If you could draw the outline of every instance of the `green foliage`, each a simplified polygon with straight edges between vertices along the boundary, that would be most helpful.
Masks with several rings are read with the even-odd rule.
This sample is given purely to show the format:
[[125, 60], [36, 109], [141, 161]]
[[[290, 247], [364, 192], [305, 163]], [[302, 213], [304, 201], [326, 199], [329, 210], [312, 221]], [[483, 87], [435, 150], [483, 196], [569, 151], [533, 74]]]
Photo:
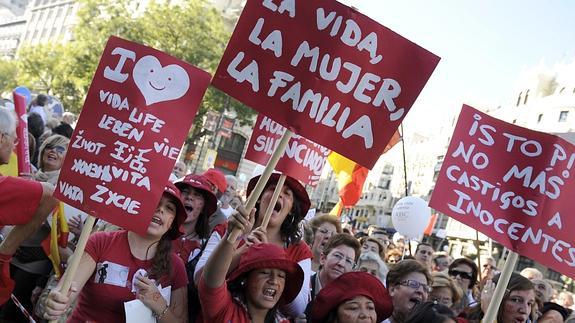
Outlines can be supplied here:
[[5, 93], [10, 93], [18, 84], [16, 79], [17, 73], [17, 66], [14, 61], [2, 60], [0, 58], [0, 94]]
[[[27, 86], [37, 92], [47, 92], [60, 98], [67, 109], [79, 112], [107, 39], [113, 35], [147, 45], [167, 53], [214, 74], [230, 35], [219, 13], [203, 0], [188, 0], [179, 5], [158, 4], [152, 1], [145, 10], [139, 7], [139, 1], [125, 0], [79, 0], [80, 4], [77, 19], [78, 23], [73, 32], [73, 41], [65, 44], [45, 45], [23, 48], [18, 54], [18, 84]], [[201, 129], [202, 118], [208, 110], [222, 111], [226, 108], [237, 112], [237, 119], [244, 124], [251, 120], [254, 112], [216, 89], [209, 88], [194, 122], [194, 129]], [[4, 84], [4, 79], [0, 77], [0, 86]], [[0, 72], [5, 67], [0, 61]]]

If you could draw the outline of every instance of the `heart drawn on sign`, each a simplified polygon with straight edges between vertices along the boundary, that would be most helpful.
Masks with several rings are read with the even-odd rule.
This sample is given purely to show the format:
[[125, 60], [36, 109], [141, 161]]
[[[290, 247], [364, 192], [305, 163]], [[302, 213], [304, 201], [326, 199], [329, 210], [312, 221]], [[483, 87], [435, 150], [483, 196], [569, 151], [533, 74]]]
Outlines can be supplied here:
[[154, 103], [178, 99], [183, 96], [188, 90], [190, 83], [189, 77], [186, 71], [180, 66], [174, 64], [163, 67], [156, 57], [148, 55], [141, 58], [135, 65], [133, 72], [133, 78], [138, 88], [143, 95], [148, 106]]

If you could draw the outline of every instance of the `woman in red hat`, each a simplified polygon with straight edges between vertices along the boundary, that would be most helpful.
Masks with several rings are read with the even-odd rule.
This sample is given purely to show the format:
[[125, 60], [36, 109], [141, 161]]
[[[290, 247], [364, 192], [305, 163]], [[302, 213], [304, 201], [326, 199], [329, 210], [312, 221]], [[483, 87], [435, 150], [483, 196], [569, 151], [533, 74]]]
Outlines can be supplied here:
[[217, 210], [217, 201], [216, 197], [212, 192], [207, 179], [200, 175], [194, 175], [190, 174], [175, 182], [175, 186], [180, 190], [182, 198], [187, 215], [186, 219], [182, 225], [183, 235], [178, 239], [173, 241], [173, 248], [175, 253], [186, 263], [199, 256], [199, 252], [203, 249], [210, 235], [209, 228], [209, 217]]
[[193, 282], [193, 275], [196, 265], [202, 254], [207, 244], [208, 239], [210, 235], [209, 228], [209, 218], [217, 210], [217, 200], [212, 190], [209, 180], [202, 175], [194, 175], [190, 174], [175, 182], [176, 187], [180, 190], [187, 215], [186, 219], [182, 225], [183, 234], [180, 238], [173, 240], [173, 250], [185, 263], [189, 282], [188, 287], [188, 321], [194, 323], [201, 310], [196, 288]]
[[281, 305], [292, 302], [301, 288], [303, 281], [303, 271], [299, 265], [288, 258], [284, 249], [274, 244], [264, 243], [253, 244], [242, 253], [238, 265], [230, 274], [226, 283], [226, 276], [230, 267], [237, 243], [229, 243], [226, 234], [209, 258], [206, 264], [198, 286], [204, 321], [209, 322], [260, 323], [267, 323], [290, 322], [276, 309]]
[[386, 289], [380, 281], [375, 277], [365, 272], [348, 272], [340, 276], [322, 289], [312, 304], [311, 319], [311, 323], [356, 323], [360, 322], [367, 323], [373, 323], [380, 322], [388, 318], [391, 314], [393, 310], [392, 300]]
[[[283, 248], [287, 254], [288, 259], [297, 262], [304, 272], [304, 282], [297, 296], [291, 303], [283, 305], [281, 309], [284, 314], [295, 317], [303, 313], [308, 303], [310, 280], [312, 274], [311, 267], [312, 254], [310, 248], [302, 239], [299, 228], [299, 224], [306, 215], [311, 203], [304, 187], [299, 181], [291, 177], [287, 176], [280, 195], [274, 207], [267, 229], [260, 228], [265, 212], [270, 202], [280, 175], [276, 173], [272, 174], [256, 204], [255, 218], [249, 222], [247, 212], [233, 214], [228, 220], [235, 225], [243, 224], [245, 240], [236, 251], [229, 270], [233, 270], [237, 264], [239, 256], [251, 245], [257, 243], [269, 243]], [[196, 268], [195, 278], [196, 284], [199, 283], [200, 272], [208, 258], [226, 232], [226, 225], [217, 225], [211, 236], [207, 246]], [[247, 189], [247, 195], [250, 196], [260, 176], [250, 179]]]
[[[180, 258], [171, 252], [172, 241], [181, 235], [179, 228], [186, 218], [186, 213], [178, 190], [172, 183], [167, 183], [162, 196], [155, 210], [146, 234], [142, 235], [129, 231], [99, 232], [91, 235], [73, 280], [72, 287], [67, 296], [59, 292], [59, 287], [50, 292], [46, 305], [45, 319], [55, 320], [64, 314], [74, 299], [79, 295], [77, 306], [68, 322], [84, 322], [88, 321], [109, 322], [126, 322], [124, 303], [137, 299], [150, 309], [158, 322], [187, 321], [187, 279], [184, 266]], [[171, 286], [171, 299], [169, 303], [161, 296], [156, 283], [166, 287]]]

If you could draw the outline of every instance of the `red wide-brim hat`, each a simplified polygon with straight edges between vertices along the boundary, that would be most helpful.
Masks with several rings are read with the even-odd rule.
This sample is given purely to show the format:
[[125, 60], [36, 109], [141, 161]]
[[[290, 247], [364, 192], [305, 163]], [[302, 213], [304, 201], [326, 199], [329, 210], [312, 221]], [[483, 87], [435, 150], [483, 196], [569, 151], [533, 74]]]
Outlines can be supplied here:
[[[287, 175], [285, 180], [284, 185], [287, 185], [292, 191], [299, 202], [301, 207], [301, 213], [296, 215], [298, 222], [303, 219], [306, 215], [311, 205], [310, 199], [304, 186], [296, 179]], [[255, 187], [261, 175], [251, 178], [246, 191], [248, 198]], [[265, 186], [265, 187], [277, 183], [281, 174], [273, 172]], [[262, 197], [260, 196], [258, 200]]]
[[379, 279], [365, 272], [349, 272], [343, 274], [322, 288], [312, 304], [311, 322], [324, 322], [329, 313], [337, 309], [339, 305], [358, 296], [364, 296], [370, 299], [374, 302], [377, 315], [377, 322], [381, 322], [391, 316], [393, 309], [392, 299], [388, 292]]
[[279, 306], [291, 303], [301, 290], [304, 278], [304, 273], [300, 266], [294, 261], [288, 259], [285, 250], [277, 245], [265, 243], [255, 245], [251, 245], [246, 252], [241, 255], [239, 265], [228, 277], [228, 281], [232, 282], [255, 269], [259, 269], [266, 268], [283, 270], [286, 274], [284, 289], [282, 294], [278, 302]]
[[203, 175], [189, 174], [175, 182], [176, 187], [181, 190], [187, 186], [190, 186], [204, 194], [203, 195], [205, 200], [203, 210], [208, 218], [215, 213], [217, 209], [217, 199], [211, 190], [211, 185], [206, 181], [208, 181]]

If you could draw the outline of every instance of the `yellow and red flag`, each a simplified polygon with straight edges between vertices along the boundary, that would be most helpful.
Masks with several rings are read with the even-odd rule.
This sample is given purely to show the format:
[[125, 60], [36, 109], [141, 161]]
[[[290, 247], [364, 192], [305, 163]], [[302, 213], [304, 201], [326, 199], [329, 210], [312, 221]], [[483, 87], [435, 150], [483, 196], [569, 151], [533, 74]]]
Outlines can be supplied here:
[[63, 248], [67, 247], [69, 231], [67, 220], [64, 213], [64, 205], [61, 201], [52, 214], [51, 229], [50, 235], [41, 244], [44, 251], [51, 261], [55, 271], [56, 277], [60, 277], [63, 272], [63, 265], [62, 265], [59, 251], [59, 247]]
[[[328, 158], [328, 160], [335, 174], [336, 173], [340, 200], [331, 211], [330, 214], [340, 216], [343, 208], [355, 205], [360, 198], [362, 193], [362, 188], [369, 171], [370, 170], [335, 152], [331, 152]], [[397, 130], [390, 140], [383, 153], [387, 152], [390, 149], [401, 139], [399, 132]]]

